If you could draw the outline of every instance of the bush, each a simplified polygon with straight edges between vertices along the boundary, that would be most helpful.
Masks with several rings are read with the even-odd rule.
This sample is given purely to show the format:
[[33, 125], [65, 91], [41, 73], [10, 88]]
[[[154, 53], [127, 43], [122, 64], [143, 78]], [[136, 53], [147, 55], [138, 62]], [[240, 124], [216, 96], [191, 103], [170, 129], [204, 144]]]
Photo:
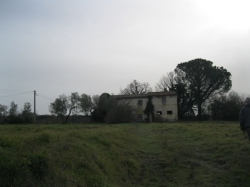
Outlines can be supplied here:
[[135, 120], [135, 116], [133, 112], [133, 108], [128, 104], [127, 103], [123, 103], [119, 102], [121, 103], [117, 103], [108, 113], [106, 117], [105, 122], [110, 124], [123, 123], [127, 123], [131, 122]]
[[8, 124], [17, 124], [22, 122], [21, 117], [20, 115], [14, 116], [15, 115], [10, 115], [6, 118], [8, 119], [6, 120]]
[[34, 117], [32, 113], [30, 113], [28, 114], [23, 115], [23, 113], [20, 118], [21, 118], [22, 123], [33, 123]]
[[224, 95], [218, 96], [212, 99], [212, 101], [210, 105], [212, 117], [212, 119], [217, 120], [238, 120], [239, 118], [239, 112], [242, 106], [243, 106], [242, 102], [243, 103], [242, 99], [239, 95], [238, 93], [231, 91], [228, 95]]

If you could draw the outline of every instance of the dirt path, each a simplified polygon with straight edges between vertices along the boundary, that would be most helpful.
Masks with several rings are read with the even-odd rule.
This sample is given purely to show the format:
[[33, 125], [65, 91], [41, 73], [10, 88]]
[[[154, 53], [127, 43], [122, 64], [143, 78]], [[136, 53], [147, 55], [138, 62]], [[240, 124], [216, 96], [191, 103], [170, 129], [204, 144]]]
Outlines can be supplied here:
[[148, 128], [149, 125], [145, 126], [138, 126], [139, 142], [139, 151], [138, 156], [139, 154], [139, 160], [141, 164], [140, 167], [140, 172], [137, 186], [141, 186], [146, 187], [148, 186], [153, 187], [151, 186], [160, 187], [165, 187], [166, 185], [167, 178], [166, 174], [165, 169], [167, 166], [164, 156], [164, 144], [165, 140], [162, 134], [157, 128], [152, 127]]

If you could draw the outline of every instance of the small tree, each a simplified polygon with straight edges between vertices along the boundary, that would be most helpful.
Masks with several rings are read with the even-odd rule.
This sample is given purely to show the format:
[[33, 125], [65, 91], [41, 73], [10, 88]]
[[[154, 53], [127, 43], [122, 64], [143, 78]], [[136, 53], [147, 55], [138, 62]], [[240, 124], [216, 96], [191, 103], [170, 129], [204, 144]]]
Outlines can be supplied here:
[[71, 110], [73, 115], [77, 115], [80, 111], [80, 106], [79, 108], [80, 102], [80, 97], [78, 93], [77, 92], [73, 92], [69, 97], [70, 104], [69, 102], [68, 107], [69, 109], [72, 108]]
[[116, 99], [115, 99], [109, 95], [111, 94], [105, 93], [103, 93], [99, 98], [97, 104], [94, 108], [92, 113], [91, 114], [92, 120], [98, 122], [106, 122], [106, 118], [108, 113], [111, 109], [111, 108], [115, 106]]
[[144, 109], [144, 114], [146, 114], [148, 116], [149, 120], [149, 121], [151, 124], [154, 110], [154, 106], [152, 102], [152, 96], [148, 96], [148, 99], [145, 110]]
[[5, 105], [1, 105], [0, 103], [0, 123], [5, 123], [6, 122], [6, 118], [8, 113], [7, 109], [9, 108]]
[[91, 96], [86, 94], [82, 94], [80, 98], [79, 97], [80, 104], [79, 104], [81, 112], [83, 112], [83, 113], [88, 115], [92, 113], [94, 106]]
[[65, 116], [67, 112], [68, 102], [67, 97], [63, 94], [64, 95], [60, 95], [58, 99], [57, 97], [54, 102], [50, 104], [49, 109], [49, 110], [51, 113], [51, 114], [59, 116]]
[[23, 110], [22, 108], [21, 116], [22, 122], [29, 123], [31, 123], [33, 120], [33, 115], [31, 111], [31, 104], [28, 102], [27, 101], [24, 105]]
[[242, 99], [237, 92], [232, 91], [228, 94], [218, 95], [212, 98], [210, 102], [209, 109], [210, 109], [212, 118], [216, 120], [238, 120], [239, 118], [239, 112], [240, 110], [243, 105], [243, 101]]
[[8, 117], [8, 122], [13, 124], [14, 123], [20, 123], [20, 119], [18, 115], [19, 115], [18, 109], [18, 105], [14, 103], [16, 102], [12, 101], [10, 105], [10, 108], [8, 114], [9, 114]]

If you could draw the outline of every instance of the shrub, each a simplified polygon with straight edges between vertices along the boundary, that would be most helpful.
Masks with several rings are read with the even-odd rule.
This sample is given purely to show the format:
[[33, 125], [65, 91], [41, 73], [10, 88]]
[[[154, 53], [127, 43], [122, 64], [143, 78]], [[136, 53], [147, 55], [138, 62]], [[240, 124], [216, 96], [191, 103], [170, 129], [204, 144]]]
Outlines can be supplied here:
[[105, 122], [110, 124], [123, 123], [128, 123], [134, 121], [135, 117], [133, 113], [133, 109], [129, 104], [120, 102], [121, 103], [118, 103], [114, 106], [113, 107], [108, 113], [106, 117]]
[[242, 106], [243, 101], [242, 100], [238, 93], [232, 91], [232, 92], [228, 93], [230, 94], [218, 96], [213, 98], [211, 103], [210, 106], [212, 117], [215, 120], [238, 120], [239, 118], [239, 112]]

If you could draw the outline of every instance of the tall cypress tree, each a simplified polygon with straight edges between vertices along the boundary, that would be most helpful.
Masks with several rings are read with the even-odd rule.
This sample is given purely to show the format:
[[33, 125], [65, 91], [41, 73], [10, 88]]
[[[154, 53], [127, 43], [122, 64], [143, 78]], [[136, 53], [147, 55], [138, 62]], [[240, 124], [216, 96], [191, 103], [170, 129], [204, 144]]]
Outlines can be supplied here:
[[144, 114], [146, 114], [148, 116], [149, 120], [149, 122], [151, 122], [154, 110], [154, 106], [152, 102], [152, 96], [148, 96], [148, 99], [145, 110], [144, 109]]

